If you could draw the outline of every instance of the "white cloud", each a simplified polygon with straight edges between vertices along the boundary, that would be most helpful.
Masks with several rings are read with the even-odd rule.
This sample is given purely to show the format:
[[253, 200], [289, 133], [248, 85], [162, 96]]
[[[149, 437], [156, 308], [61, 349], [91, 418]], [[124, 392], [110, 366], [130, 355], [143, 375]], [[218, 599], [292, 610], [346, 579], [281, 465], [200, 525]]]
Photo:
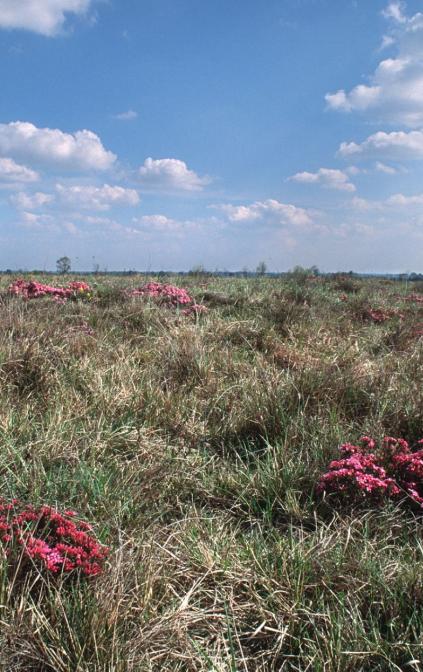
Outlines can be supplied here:
[[354, 192], [356, 189], [354, 185], [350, 182], [347, 173], [340, 170], [334, 169], [321, 168], [315, 173], [308, 172], [306, 171], [297, 173], [290, 178], [289, 179], [297, 182], [311, 184], [318, 184], [326, 188], [343, 191]]
[[382, 11], [382, 15], [386, 18], [390, 18], [399, 23], [406, 23], [407, 19], [403, 12], [404, 12], [405, 8], [405, 2], [390, 2], [388, 6]]
[[359, 111], [373, 111], [378, 119], [401, 123], [411, 127], [419, 127], [423, 125], [423, 12], [409, 17], [404, 14], [405, 4], [400, 2], [391, 2], [384, 12], [385, 18], [394, 20], [394, 36], [384, 36], [382, 47], [390, 46], [395, 43], [397, 47], [397, 54], [395, 58], [388, 58], [381, 61], [370, 78], [370, 84], [358, 84], [347, 93], [343, 88], [334, 93], [328, 93], [325, 98], [329, 108], [346, 112]]
[[416, 195], [410, 196], [406, 196], [400, 193], [393, 195], [387, 199], [387, 205], [403, 206], [407, 207], [408, 206], [415, 206], [413, 205], [422, 206], [423, 204], [423, 194]]
[[385, 174], [392, 175], [397, 174], [399, 171], [395, 168], [391, 166], [385, 164], [379, 161], [375, 163], [375, 168], [377, 172], [381, 172]]
[[357, 210], [364, 212], [375, 210], [382, 210], [383, 206], [382, 202], [378, 201], [374, 201], [358, 197], [354, 197], [351, 202], [352, 207]]
[[136, 206], [140, 201], [137, 190], [105, 184], [101, 187], [80, 185], [66, 186], [57, 183], [56, 188], [58, 195], [63, 202], [74, 207], [104, 211], [108, 210], [115, 205], [128, 206]]
[[349, 93], [347, 93], [342, 89], [333, 94], [326, 94], [325, 99], [329, 107], [336, 110], [351, 111], [355, 109], [358, 110], [364, 110], [376, 104], [380, 98], [381, 92], [381, 87], [379, 86], [358, 85]]
[[13, 160], [9, 158], [0, 158], [0, 181], [15, 182], [36, 182], [39, 178], [38, 173], [25, 166], [18, 164]]
[[37, 214], [30, 212], [25, 211], [21, 213], [21, 222], [23, 226], [30, 228], [46, 228], [52, 227], [55, 231], [54, 219], [52, 216], [44, 214]]
[[50, 167], [87, 170], [105, 170], [110, 168], [116, 160], [116, 156], [104, 148], [99, 137], [90, 130], [80, 130], [73, 134], [66, 133], [58, 129], [40, 128], [28, 122], [17, 121], [6, 124], [0, 124], [0, 153], [16, 158]]
[[231, 222], [242, 222], [265, 221], [274, 224], [289, 225], [300, 228], [312, 226], [313, 222], [312, 217], [310, 212], [302, 208], [289, 204], [285, 204], [273, 199], [269, 199], [262, 202], [258, 201], [248, 206], [243, 205], [237, 206], [230, 204], [219, 205], [214, 207], [224, 212]]
[[129, 111], [124, 112], [114, 115], [114, 118], [121, 121], [130, 121], [135, 119], [138, 117], [138, 113], [135, 111], [131, 109], [127, 110]]
[[421, 207], [423, 204], [423, 194], [407, 196], [401, 193], [397, 193], [382, 201], [373, 200], [369, 200], [357, 197], [354, 197], [351, 202], [352, 206], [357, 210], [363, 211], [373, 211], [378, 210], [387, 213], [394, 206], [406, 209], [412, 214], [416, 205], [421, 213]]
[[60, 32], [64, 24], [67, 14], [81, 15], [87, 12], [91, 4], [91, 0], [0, 0], [0, 27], [8, 29], [22, 29], [32, 31], [47, 36], [53, 36]]
[[24, 192], [20, 192], [13, 195], [10, 198], [11, 203], [16, 207], [21, 210], [30, 210], [38, 208], [48, 204], [54, 201], [54, 195], [48, 194], [41, 192], [37, 192], [33, 194], [28, 194]]
[[144, 164], [139, 170], [139, 174], [142, 184], [153, 189], [170, 190], [201, 191], [211, 180], [208, 176], [200, 177], [194, 171], [189, 170], [185, 162], [177, 159], [168, 158], [155, 160], [150, 157], [145, 160]]
[[386, 132], [380, 131], [370, 136], [360, 144], [353, 142], [348, 143], [344, 141], [340, 146], [339, 153], [342, 157], [373, 158], [379, 157], [396, 160], [419, 159], [423, 159], [423, 131], [415, 131], [406, 132], [402, 131]]

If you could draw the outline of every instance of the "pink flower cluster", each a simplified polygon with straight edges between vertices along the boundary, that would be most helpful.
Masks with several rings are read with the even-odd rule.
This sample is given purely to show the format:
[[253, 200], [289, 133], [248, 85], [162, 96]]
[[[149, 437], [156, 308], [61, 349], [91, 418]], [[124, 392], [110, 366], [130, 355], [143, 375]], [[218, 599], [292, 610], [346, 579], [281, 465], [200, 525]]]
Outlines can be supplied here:
[[63, 514], [46, 505], [36, 508], [29, 505], [23, 505], [17, 500], [13, 500], [9, 503], [0, 498], [0, 540], [6, 547], [5, 552], [9, 558], [15, 554], [15, 560], [21, 558], [35, 562], [54, 574], [61, 573], [68, 573], [74, 570], [80, 570], [85, 576], [94, 576], [101, 573], [103, 563], [108, 553], [108, 549], [100, 544], [94, 537], [90, 535], [91, 527], [88, 523], [75, 520], [75, 512], [66, 510]]
[[174, 306], [184, 305], [193, 303], [193, 300], [186, 290], [169, 284], [164, 284], [157, 282], [149, 282], [142, 286], [129, 292], [131, 296], [143, 296], [161, 300], [163, 303], [170, 304]]
[[147, 297], [158, 300], [162, 304], [171, 307], [188, 306], [182, 312], [183, 315], [189, 315], [203, 313], [207, 312], [207, 308], [200, 304], [196, 304], [193, 299], [184, 288], [180, 288], [173, 285], [156, 282], [149, 282], [141, 287], [129, 291], [129, 296], [138, 296]]
[[18, 279], [9, 286], [8, 291], [12, 294], [21, 296], [26, 299], [31, 299], [49, 296], [55, 300], [64, 302], [69, 299], [74, 298], [82, 294], [85, 294], [91, 291], [91, 287], [87, 283], [78, 281], [71, 282], [65, 287], [56, 287], [44, 284], [37, 281], [26, 281], [22, 279]]
[[412, 452], [406, 440], [386, 436], [379, 447], [373, 438], [365, 436], [360, 441], [361, 446], [348, 443], [341, 445], [340, 450], [343, 458], [330, 462], [328, 471], [321, 476], [317, 485], [317, 491], [323, 494], [334, 495], [350, 501], [371, 501], [379, 504], [388, 499], [395, 500], [405, 497], [423, 508], [423, 440], [417, 441], [417, 450]]

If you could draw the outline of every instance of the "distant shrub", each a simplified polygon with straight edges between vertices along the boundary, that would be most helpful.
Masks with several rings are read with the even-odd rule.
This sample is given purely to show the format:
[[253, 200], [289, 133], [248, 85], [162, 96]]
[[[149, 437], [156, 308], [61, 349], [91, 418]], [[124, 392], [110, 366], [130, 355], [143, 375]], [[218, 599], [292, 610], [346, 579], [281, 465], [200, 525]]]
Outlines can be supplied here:
[[40, 283], [36, 281], [26, 281], [22, 279], [18, 279], [9, 286], [8, 290], [10, 294], [21, 296], [26, 299], [31, 299], [40, 298], [48, 296], [59, 302], [64, 302], [69, 299], [76, 298], [83, 295], [88, 295], [91, 291], [90, 286], [84, 282], [75, 281], [70, 283], [65, 287], [56, 287]]
[[186, 289], [169, 284], [165, 284], [157, 282], [149, 282], [142, 286], [129, 291], [128, 294], [134, 297], [139, 296], [154, 299], [159, 303], [168, 307], [173, 307], [186, 306], [182, 313], [186, 315], [198, 314], [208, 312], [205, 306], [195, 303], [194, 299], [190, 296]]

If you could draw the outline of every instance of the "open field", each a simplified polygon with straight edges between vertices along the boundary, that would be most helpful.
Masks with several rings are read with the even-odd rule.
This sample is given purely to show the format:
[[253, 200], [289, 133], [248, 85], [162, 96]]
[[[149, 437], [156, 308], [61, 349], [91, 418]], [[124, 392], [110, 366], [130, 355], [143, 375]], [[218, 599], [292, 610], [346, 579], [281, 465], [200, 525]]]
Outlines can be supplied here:
[[0, 456], [1, 496], [73, 510], [94, 524], [99, 539], [111, 548], [104, 573], [100, 577], [62, 579], [34, 571], [19, 581], [3, 559], [0, 587], [0, 670], [25, 672], [228, 671], [369, 672], [423, 670], [422, 515], [400, 504], [336, 508], [316, 494], [316, 483], [342, 442], [358, 440], [362, 435], [403, 437], [414, 444], [423, 434], [423, 287], [385, 280], [328, 279], [297, 274], [289, 278], [166, 278], [185, 287], [209, 312], [188, 316], [145, 299], [122, 294], [122, 288], [140, 286], [146, 278], [90, 277], [91, 297], [61, 304], [46, 298], [26, 301], [6, 293], [11, 277], [0, 277]]

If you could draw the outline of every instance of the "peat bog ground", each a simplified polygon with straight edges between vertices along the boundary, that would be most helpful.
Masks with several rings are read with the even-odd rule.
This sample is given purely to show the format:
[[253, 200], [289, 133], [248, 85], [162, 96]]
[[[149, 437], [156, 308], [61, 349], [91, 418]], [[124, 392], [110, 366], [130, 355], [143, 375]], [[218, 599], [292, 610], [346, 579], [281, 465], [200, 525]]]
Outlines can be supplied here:
[[[0, 568], [0, 670], [33, 672], [251, 672], [255, 671], [368, 672], [423, 670], [423, 519], [418, 506], [409, 506], [401, 497], [393, 501], [325, 497], [315, 487], [344, 442], [356, 443], [364, 435], [380, 440], [386, 435], [406, 439], [412, 448], [423, 438], [423, 285], [389, 280], [313, 277], [298, 273], [285, 278], [168, 277], [163, 281], [185, 288], [201, 311], [129, 290], [145, 285], [145, 277], [76, 276], [92, 288], [62, 301], [47, 296], [29, 300], [7, 291], [14, 277], [0, 275], [0, 495], [5, 501], [75, 512], [79, 520], [89, 521], [98, 543], [110, 548], [102, 572], [90, 577], [78, 572], [52, 572], [3, 546]], [[65, 286], [63, 278], [48, 277], [46, 283]]]

